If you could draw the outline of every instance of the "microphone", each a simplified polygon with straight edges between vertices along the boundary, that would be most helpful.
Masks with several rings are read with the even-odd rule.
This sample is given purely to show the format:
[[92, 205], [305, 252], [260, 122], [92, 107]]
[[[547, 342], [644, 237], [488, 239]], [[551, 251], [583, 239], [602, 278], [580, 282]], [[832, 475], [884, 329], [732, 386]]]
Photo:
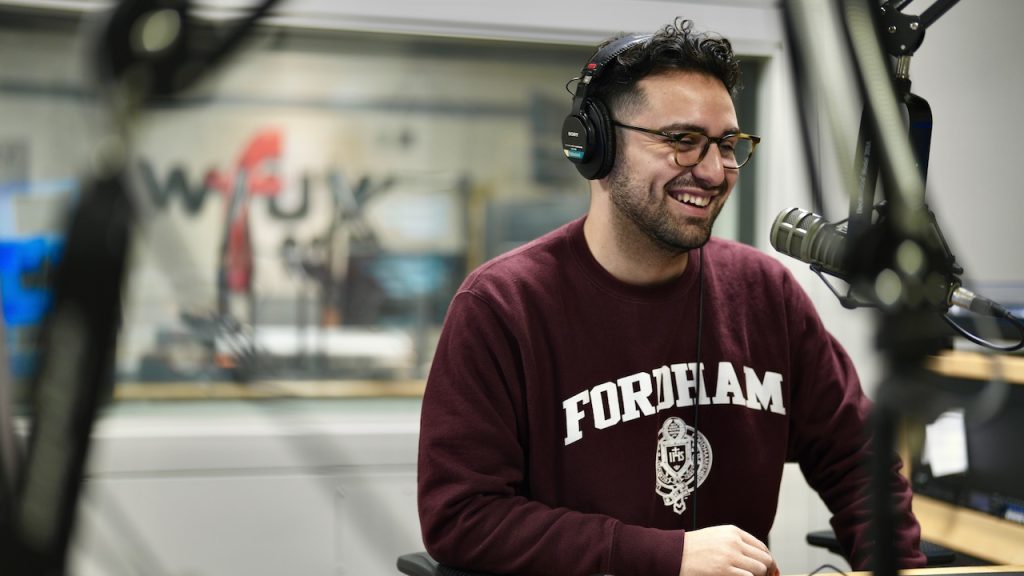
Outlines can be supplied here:
[[[816, 273], [824, 272], [848, 282], [851, 278], [846, 252], [847, 222], [831, 223], [821, 216], [799, 208], [789, 208], [778, 215], [770, 229], [770, 243], [779, 252], [809, 264]], [[947, 307], [954, 305], [973, 312], [1006, 319], [1011, 313], [1006, 307], [962, 287], [955, 276], [949, 275], [942, 290], [945, 296], [941, 304]], [[831, 285], [829, 286], [844, 306], [852, 307], [872, 304], [839, 295]]]
[[771, 228], [770, 237], [771, 244], [777, 251], [811, 265], [840, 279], [847, 280], [849, 272], [845, 262], [845, 246], [847, 230], [846, 222], [831, 224], [821, 216], [799, 208], [789, 208], [778, 215]]

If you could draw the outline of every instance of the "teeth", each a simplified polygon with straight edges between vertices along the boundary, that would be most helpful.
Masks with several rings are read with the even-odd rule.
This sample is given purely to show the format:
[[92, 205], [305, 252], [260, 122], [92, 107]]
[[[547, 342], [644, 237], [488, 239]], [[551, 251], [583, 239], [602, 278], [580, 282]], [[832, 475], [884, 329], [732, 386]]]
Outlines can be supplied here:
[[688, 193], [683, 193], [681, 199], [681, 201], [685, 203], [690, 204], [701, 207], [704, 207], [708, 205], [711, 199], [707, 197], [695, 196]]

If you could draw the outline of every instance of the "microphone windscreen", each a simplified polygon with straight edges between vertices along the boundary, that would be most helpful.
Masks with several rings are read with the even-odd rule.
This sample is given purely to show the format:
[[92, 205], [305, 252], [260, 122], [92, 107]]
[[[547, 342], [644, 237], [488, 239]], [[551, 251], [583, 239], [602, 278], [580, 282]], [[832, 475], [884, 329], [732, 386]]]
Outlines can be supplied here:
[[847, 272], [844, 262], [844, 253], [846, 236], [845, 228], [830, 223], [821, 216], [799, 208], [790, 208], [780, 213], [771, 227], [770, 243], [778, 251], [806, 263], [819, 266], [823, 271], [844, 279]]

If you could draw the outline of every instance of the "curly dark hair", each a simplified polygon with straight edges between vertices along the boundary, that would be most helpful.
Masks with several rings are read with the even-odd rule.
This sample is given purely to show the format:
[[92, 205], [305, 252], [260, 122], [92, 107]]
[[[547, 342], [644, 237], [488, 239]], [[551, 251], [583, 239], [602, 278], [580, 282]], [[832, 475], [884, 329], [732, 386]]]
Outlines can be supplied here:
[[[693, 31], [693, 21], [677, 18], [674, 22], [653, 34], [649, 40], [634, 46], [619, 55], [609, 63], [590, 88], [592, 97], [600, 99], [612, 112], [643, 105], [645, 97], [636, 87], [637, 83], [645, 77], [671, 70], [682, 70], [706, 73], [720, 80], [733, 97], [739, 90], [740, 70], [730, 42], [718, 35]], [[598, 51], [612, 42], [626, 35], [620, 35], [604, 42], [598, 47]]]

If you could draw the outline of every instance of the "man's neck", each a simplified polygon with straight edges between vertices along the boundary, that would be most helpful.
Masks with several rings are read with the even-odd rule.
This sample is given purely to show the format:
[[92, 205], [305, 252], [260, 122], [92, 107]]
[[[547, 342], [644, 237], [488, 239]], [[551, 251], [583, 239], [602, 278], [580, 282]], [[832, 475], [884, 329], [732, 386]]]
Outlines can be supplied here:
[[599, 264], [615, 278], [625, 283], [642, 286], [657, 285], [682, 276], [688, 264], [689, 252], [678, 253], [667, 250], [652, 239], [630, 225], [619, 225], [613, 221], [608, 213], [596, 212], [591, 211], [584, 223], [584, 237], [592, 254]]

